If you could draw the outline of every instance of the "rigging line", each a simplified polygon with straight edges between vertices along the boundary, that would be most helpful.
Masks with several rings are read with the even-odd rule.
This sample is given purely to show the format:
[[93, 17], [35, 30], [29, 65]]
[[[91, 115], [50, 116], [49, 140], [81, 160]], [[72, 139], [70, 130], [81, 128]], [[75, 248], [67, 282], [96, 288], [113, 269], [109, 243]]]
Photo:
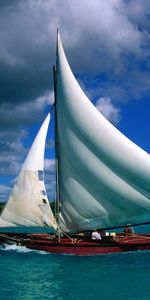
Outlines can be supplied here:
[[71, 240], [72, 244], [75, 244], [76, 243], [76, 239], [75, 239], [70, 236], [65, 232], [61, 230], [61, 234], [66, 236], [67, 237]]

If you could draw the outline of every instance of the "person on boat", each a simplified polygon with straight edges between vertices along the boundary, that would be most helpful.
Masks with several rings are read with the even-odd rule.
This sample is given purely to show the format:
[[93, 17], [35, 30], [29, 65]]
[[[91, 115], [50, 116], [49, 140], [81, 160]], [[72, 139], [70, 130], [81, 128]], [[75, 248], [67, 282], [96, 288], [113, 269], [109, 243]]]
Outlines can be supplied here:
[[92, 240], [101, 240], [102, 239], [100, 233], [96, 230], [95, 229], [92, 233]]
[[134, 230], [132, 226], [129, 224], [128, 223], [124, 230], [125, 237], [126, 236], [128, 236], [134, 234]]

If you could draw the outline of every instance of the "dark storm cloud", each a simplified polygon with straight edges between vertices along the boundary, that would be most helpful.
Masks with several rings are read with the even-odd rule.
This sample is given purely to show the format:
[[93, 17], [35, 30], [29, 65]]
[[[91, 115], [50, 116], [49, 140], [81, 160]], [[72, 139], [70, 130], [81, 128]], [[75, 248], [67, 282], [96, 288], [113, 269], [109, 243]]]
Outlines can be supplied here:
[[0, 102], [11, 102], [30, 101], [36, 98], [44, 92], [50, 89], [51, 80], [50, 79], [50, 69], [52, 66], [50, 60], [51, 51], [50, 48], [50, 36], [48, 35], [46, 41], [40, 41], [42, 30], [38, 24], [36, 17], [33, 11], [33, 20], [32, 17], [32, 10], [29, 5], [30, 1], [11, 1], [12, 5], [8, 3], [5, 6], [4, 4], [0, 14], [0, 37], [1, 41], [0, 52], [0, 87], [1, 85], [0, 94]]
[[45, 95], [38, 98], [33, 101], [23, 102], [17, 103], [17, 105], [14, 105], [14, 103], [5, 103], [5, 102], [0, 104], [0, 127], [1, 129], [5, 129], [16, 128], [16, 130], [19, 125], [24, 125], [24, 124], [28, 125], [32, 125], [37, 122], [42, 122], [44, 117], [45, 117], [45, 113], [44, 109], [47, 107], [48, 111], [53, 101], [54, 97], [53, 94], [45, 94]]
[[26, 150], [23, 145], [22, 140], [26, 137], [27, 133], [24, 129], [17, 130], [17, 131], [13, 129], [14, 130], [5, 131], [1, 131], [0, 134], [0, 175], [16, 175], [20, 169], [21, 163], [24, 156], [25, 158]]

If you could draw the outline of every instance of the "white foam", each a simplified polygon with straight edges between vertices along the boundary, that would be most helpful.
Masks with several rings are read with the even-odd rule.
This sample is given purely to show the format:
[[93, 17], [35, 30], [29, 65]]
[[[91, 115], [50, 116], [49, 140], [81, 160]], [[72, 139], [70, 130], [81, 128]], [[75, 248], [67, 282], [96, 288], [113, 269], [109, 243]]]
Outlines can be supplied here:
[[29, 249], [24, 246], [20, 246], [13, 244], [9, 245], [11, 244], [3, 244], [0, 249], [6, 251], [11, 251], [24, 252], [28, 252], [33, 251]]
[[0, 246], [0, 250], [7, 251], [15, 251], [20, 253], [24, 253], [33, 252], [38, 253], [43, 255], [50, 254], [46, 252], [45, 251], [37, 250], [30, 249], [25, 247], [26, 246], [21, 246], [13, 244], [3, 244], [3, 246]]

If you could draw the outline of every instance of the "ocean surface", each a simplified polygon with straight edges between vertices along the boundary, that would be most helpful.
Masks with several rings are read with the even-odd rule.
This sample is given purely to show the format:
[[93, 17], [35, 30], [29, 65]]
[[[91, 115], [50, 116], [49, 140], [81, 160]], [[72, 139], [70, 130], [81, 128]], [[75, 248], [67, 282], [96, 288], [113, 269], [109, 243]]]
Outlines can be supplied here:
[[150, 251], [141, 251], [129, 253], [123, 253], [107, 255], [91, 256], [57, 255], [47, 253], [40, 251], [32, 251], [22, 247], [6, 245], [4, 249], [1, 245], [0, 248], [0, 300], [45, 300], [49, 299], [60, 300], [98, 300], [135, 300], [150, 300]]

